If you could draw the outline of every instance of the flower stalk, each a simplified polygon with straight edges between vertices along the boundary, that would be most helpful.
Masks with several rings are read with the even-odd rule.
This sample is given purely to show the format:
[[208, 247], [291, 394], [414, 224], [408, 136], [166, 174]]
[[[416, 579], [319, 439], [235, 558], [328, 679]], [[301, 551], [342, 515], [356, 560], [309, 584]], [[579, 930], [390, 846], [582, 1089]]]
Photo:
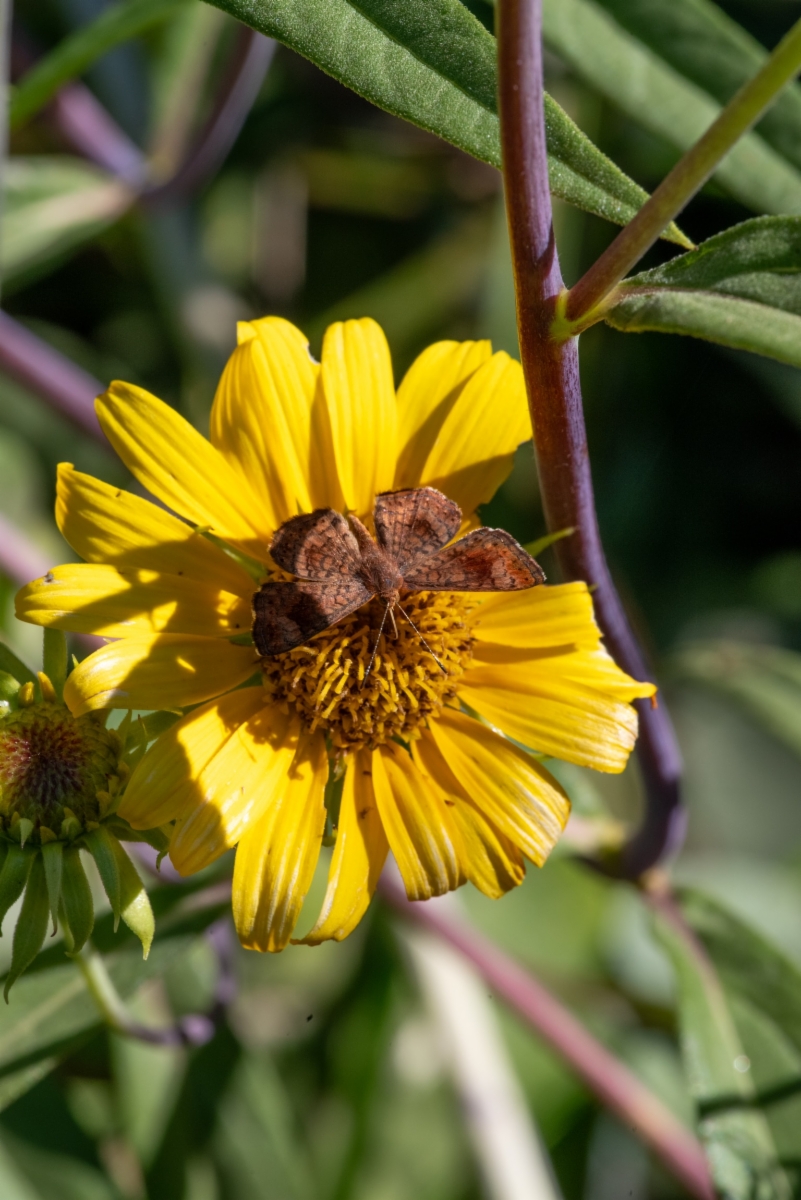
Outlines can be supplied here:
[[[501, 133], [508, 219], [516, 291], [519, 341], [533, 427], [542, 499], [548, 528], [553, 531], [574, 527], [575, 533], [556, 542], [555, 552], [565, 579], [586, 581], [592, 588], [597, 617], [609, 648], [619, 666], [637, 680], [651, 677], [615, 588], [605, 558], [597, 520], [581, 394], [577, 339], [556, 340], [551, 336], [552, 317], [563, 286], [553, 229], [544, 123], [541, 30], [541, 0], [500, 0], [497, 10]], [[681, 757], [666, 708], [639, 701], [640, 736], [637, 747], [649, 801], [642, 826], [623, 852], [615, 870], [628, 877], [637, 877], [681, 839], [684, 823], [679, 792]]]
[[616, 286], [654, 243], [708, 179], [721, 161], [744, 134], [748, 132], [783, 89], [801, 71], [801, 23], [800, 19], [783, 38], [758, 73], [737, 92], [703, 136], [685, 154], [657, 188], [632, 220], [566, 296], [563, 316], [556, 316], [551, 335], [559, 341], [567, 340], [602, 317], [604, 309], [612, 302]]

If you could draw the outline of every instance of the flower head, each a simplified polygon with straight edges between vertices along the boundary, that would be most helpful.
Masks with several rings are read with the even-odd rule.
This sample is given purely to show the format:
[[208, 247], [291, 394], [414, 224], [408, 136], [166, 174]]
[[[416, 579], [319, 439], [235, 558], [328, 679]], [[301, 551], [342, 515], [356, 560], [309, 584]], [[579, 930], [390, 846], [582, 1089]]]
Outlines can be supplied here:
[[169, 852], [179, 872], [193, 873], [235, 845], [234, 916], [243, 945], [277, 951], [290, 939], [329, 824], [335, 838], [326, 899], [306, 942], [345, 938], [365, 912], [389, 849], [397, 861], [410, 899], [439, 894], [468, 881], [495, 897], [522, 881], [526, 859], [541, 865], [564, 827], [570, 801], [537, 757], [545, 754], [605, 771], [622, 771], [636, 738], [637, 720], [631, 701], [654, 690], [620, 672], [602, 646], [583, 583], [506, 594], [417, 593], [403, 601], [422, 638], [404, 623], [382, 633], [367, 677], [384, 607], [374, 600], [297, 648], [260, 662], [251, 639], [251, 598], [258, 582], [280, 576], [267, 551], [273, 535], [288, 518], [326, 506], [370, 522], [377, 493], [431, 484], [460, 505], [468, 530], [511, 468], [514, 449], [531, 435], [520, 366], [485, 343], [439, 342], [420, 355], [395, 392], [389, 350], [380, 328], [370, 319], [335, 324], [326, 332], [321, 365], [312, 360], [303, 334], [282, 319], [268, 318], [240, 326], [238, 347], [226, 367], [213, 405], [209, 442], [164, 404], [139, 388], [116, 382], [97, 403], [101, 425], [128, 468], [168, 510], [61, 466], [56, 511], [61, 530], [86, 563], [59, 567], [20, 592], [17, 613], [26, 620], [115, 639], [83, 661], [68, 679], [65, 696], [76, 717], [105, 708], [192, 708], [151, 747], [130, 778], [119, 812], [137, 829], [174, 823]]
[[[91, 934], [94, 923], [92, 896], [80, 857], [81, 848], [94, 856], [117, 922], [122, 918], [141, 940], [146, 957], [154, 932], [153, 914], [140, 878], [118, 839], [141, 840], [116, 811], [131, 767], [126, 760], [128, 720], [120, 731], [105, 729], [105, 714], [93, 711], [76, 717], [68, 710], [47, 673], [21, 680], [0, 671], [0, 924], [15, 901], [24, 893], [23, 905], [14, 935], [11, 966], [5, 985], [5, 993], [33, 960], [44, 942], [49, 918], [55, 932], [60, 919], [69, 952], [77, 953]], [[146, 838], [166, 850], [164, 835], [155, 830]]]

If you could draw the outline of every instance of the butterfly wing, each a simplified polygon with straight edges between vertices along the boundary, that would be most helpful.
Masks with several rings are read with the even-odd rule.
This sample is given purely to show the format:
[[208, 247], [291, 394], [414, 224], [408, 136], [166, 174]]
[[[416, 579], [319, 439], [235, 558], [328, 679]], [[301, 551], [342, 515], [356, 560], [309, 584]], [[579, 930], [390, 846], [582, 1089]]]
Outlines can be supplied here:
[[295, 582], [266, 582], [253, 596], [253, 640], [260, 656], [273, 656], [302, 645], [317, 633], [331, 626], [370, 600], [373, 593], [361, 581], [345, 579], [327, 582], [299, 580]]
[[378, 494], [374, 514], [376, 533], [380, 545], [395, 561], [402, 574], [438, 551], [454, 537], [460, 528], [462, 516], [459, 506], [433, 487], [416, 488]]
[[410, 590], [455, 591], [509, 591], [526, 589], [544, 582], [545, 576], [538, 563], [505, 531], [487, 528], [481, 528], [468, 534], [457, 542], [424, 561], [404, 576], [404, 585]]
[[351, 577], [362, 561], [358, 545], [344, 517], [333, 509], [328, 508], [297, 516], [284, 523], [274, 534], [270, 547], [271, 557], [282, 569], [307, 580], [332, 580], [342, 577]]

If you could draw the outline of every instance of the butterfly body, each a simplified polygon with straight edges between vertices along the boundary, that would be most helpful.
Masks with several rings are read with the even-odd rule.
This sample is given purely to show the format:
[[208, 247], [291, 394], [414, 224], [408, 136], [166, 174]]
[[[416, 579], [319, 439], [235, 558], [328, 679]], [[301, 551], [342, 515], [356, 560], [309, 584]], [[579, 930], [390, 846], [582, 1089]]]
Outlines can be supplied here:
[[385, 614], [392, 613], [404, 591], [507, 591], [532, 587], [544, 582], [545, 576], [536, 561], [505, 531], [481, 528], [452, 543], [463, 521], [460, 507], [432, 487], [386, 492], [377, 497], [374, 515], [376, 539], [353, 514], [347, 518], [330, 508], [292, 518], [278, 529], [269, 548], [275, 564], [297, 578], [288, 582], [267, 581], [253, 597], [253, 639], [260, 656], [270, 657], [298, 647], [377, 596], [385, 605]]

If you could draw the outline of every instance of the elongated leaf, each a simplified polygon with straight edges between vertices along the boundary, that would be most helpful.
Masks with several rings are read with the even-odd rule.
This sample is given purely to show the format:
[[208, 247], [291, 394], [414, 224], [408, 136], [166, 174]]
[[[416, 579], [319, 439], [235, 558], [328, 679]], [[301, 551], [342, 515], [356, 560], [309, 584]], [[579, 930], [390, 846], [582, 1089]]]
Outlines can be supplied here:
[[771, 733], [797, 754], [801, 755], [801, 655], [779, 648], [748, 643], [711, 642], [691, 644], [675, 658], [675, 667], [682, 677], [695, 680], [737, 701]]
[[41, 853], [35, 856], [29, 873], [28, 884], [17, 924], [14, 933], [11, 965], [5, 982], [4, 997], [7, 1003], [11, 987], [31, 964], [42, 947], [46, 935], [50, 906], [43, 861]]
[[[689, 148], [708, 128], [720, 112], [720, 103], [696, 84], [684, 78], [655, 53], [624, 30], [593, 0], [544, 0], [544, 35], [547, 44], [569, 63], [579, 75], [640, 124], [681, 150]], [[743, 203], [759, 213], [801, 213], [801, 173], [756, 134], [743, 137], [715, 171], [715, 179]]]
[[770, 357], [801, 367], [801, 217], [764, 217], [747, 221], [711, 238], [700, 247], [664, 265], [628, 278], [618, 290], [619, 301], [604, 316], [614, 328], [629, 332], [657, 331], [686, 334]]
[[11, 650], [5, 643], [0, 642], [0, 670], [10, 675], [20, 683], [29, 682], [36, 684], [37, 680], [35, 675]]
[[[683, 76], [697, 84], [721, 103], [726, 103], [742, 85], [760, 69], [767, 57], [766, 49], [744, 29], [710, 0], [597, 0], [623, 27]], [[801, 87], [795, 83], [783, 91], [756, 127], [762, 138], [796, 167], [801, 168]]]
[[31, 157], [13, 157], [5, 163], [4, 202], [0, 263], [5, 282], [14, 282], [40, 272], [49, 264], [57, 265], [65, 255], [106, 228], [128, 209], [135, 197], [129, 187], [99, 169], [76, 158], [40, 155]]
[[[214, 0], [215, 4], [248, 25], [279, 40], [376, 105], [437, 135], [497, 168], [501, 162], [496, 93], [496, 40], [459, 0]], [[595, 147], [553, 100], [546, 97], [546, 115], [551, 189], [560, 198], [619, 224], [629, 221], [647, 195]], [[681, 245], [689, 244], [674, 227], [667, 236]]]
[[768, 1119], [780, 1159], [801, 1165], [801, 971], [771, 943], [710, 896], [693, 889], [682, 890], [682, 910], [712, 959], [726, 994], [748, 1061], [740, 1064], [753, 1080], [757, 1102]]
[[726, 989], [743, 996], [774, 1021], [801, 1054], [801, 970], [766, 939], [712, 897], [695, 889], [683, 889], [681, 895], [683, 913], [705, 946]]
[[691, 1093], [699, 1109], [698, 1131], [706, 1149], [716, 1187], [727, 1200], [750, 1200], [761, 1195], [776, 1200], [790, 1200], [790, 1184], [779, 1164], [767, 1121], [761, 1112], [746, 1106], [753, 1100], [754, 1086], [748, 1074], [738, 1071], [734, 1062], [743, 1062], [743, 1050], [720, 983], [709, 965], [700, 958], [690, 939], [673, 921], [660, 915], [655, 918], [655, 932], [670, 957], [676, 973], [679, 996], [679, 1012], [682, 1052]]
[[82, 73], [95, 61], [114, 47], [131, 38], [138, 36], [169, 17], [180, 7], [185, 6], [190, 0], [123, 0], [123, 2], [107, 7], [95, 20], [61, 41], [56, 48], [29, 71], [14, 91], [10, 107], [10, 121], [13, 130], [43, 107], [63, 85]]

